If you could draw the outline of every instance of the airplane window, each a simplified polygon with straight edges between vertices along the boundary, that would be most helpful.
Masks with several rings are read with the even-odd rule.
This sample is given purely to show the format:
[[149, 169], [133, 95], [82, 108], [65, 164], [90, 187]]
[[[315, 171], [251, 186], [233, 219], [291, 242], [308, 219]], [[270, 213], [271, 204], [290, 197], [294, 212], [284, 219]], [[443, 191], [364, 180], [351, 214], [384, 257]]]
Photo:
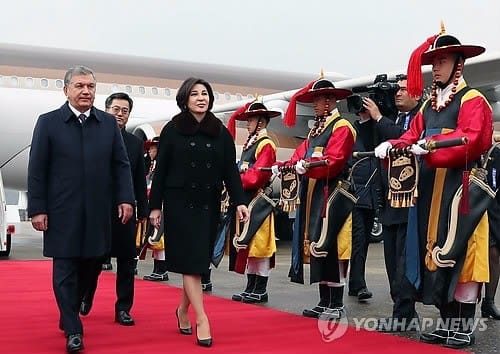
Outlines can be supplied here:
[[117, 84], [113, 84], [111, 88], [111, 91], [114, 92], [118, 92], [119, 90], [119, 88]]
[[247, 98], [252, 99], [256, 98], [253, 96], [255, 95], [250, 94], [249, 95], [248, 93]]
[[219, 94], [216, 90], [214, 93], [214, 99], [217, 100], [219, 99]]
[[33, 78], [29, 77], [27, 77], [26, 79], [25, 77], [25, 82], [27, 87], [31, 88], [34, 87], [34, 82]]
[[166, 96], [170, 96], [171, 94], [171, 90], [169, 88], [165, 88], [165, 94]]
[[49, 83], [48, 79], [43, 78], [43, 79], [40, 80], [41, 87], [46, 88], [48, 88], [49, 84]]
[[237, 93], [236, 96], [237, 100], [242, 100], [243, 99], [241, 94], [239, 93]]
[[231, 101], [231, 97], [230, 93], [227, 93], [227, 92], [223, 95], [225, 96], [225, 100], [229, 101], [230, 99]]
[[13, 76], [12, 75], [10, 82], [11, 80], [11, 85], [16, 86], [17, 86], [19, 81], [17, 77]]
[[132, 87], [130, 85], [126, 85], [128, 86], [125, 86], [125, 89], [127, 93], [132, 93]]
[[63, 81], [59, 79], [57, 80], [56, 81], [56, 87], [59, 88], [63, 88]]
[[141, 94], [145, 94], [145, 88], [141, 86], [139, 88], [139, 93]]
[[154, 95], [158, 95], [158, 88], [154, 87], [152, 87], [151, 90], [152, 90], [152, 94]]

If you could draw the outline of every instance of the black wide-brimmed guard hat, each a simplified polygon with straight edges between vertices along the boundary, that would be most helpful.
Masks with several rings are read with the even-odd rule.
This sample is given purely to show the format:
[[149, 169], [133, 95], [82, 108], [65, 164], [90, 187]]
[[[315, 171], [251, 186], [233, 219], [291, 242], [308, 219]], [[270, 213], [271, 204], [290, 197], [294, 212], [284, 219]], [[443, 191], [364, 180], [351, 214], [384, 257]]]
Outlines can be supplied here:
[[267, 118], [268, 119], [280, 116], [282, 114], [278, 111], [276, 111], [268, 110], [267, 108], [263, 103], [259, 102], [252, 102], [244, 112], [236, 116], [235, 119], [241, 121], [247, 121], [249, 117], [256, 116], [263, 116]]
[[281, 115], [281, 113], [277, 111], [268, 110], [266, 106], [262, 103], [257, 101], [257, 97], [254, 101], [247, 103], [234, 112], [233, 112], [228, 121], [227, 127], [234, 139], [236, 136], [236, 120], [243, 121], [247, 121], [250, 117], [259, 115], [264, 117], [268, 120], [271, 118], [277, 117]]
[[334, 96], [336, 100], [342, 100], [353, 94], [352, 91], [345, 89], [341, 89], [335, 88], [334, 84], [330, 80], [324, 79], [318, 79], [307, 92], [301, 94], [296, 97], [297, 101], [305, 103], [311, 103], [314, 97], [322, 95], [330, 95]]
[[485, 51], [484, 47], [476, 45], [462, 45], [460, 41], [455, 37], [451, 35], [447, 34], [440, 34], [435, 40], [431, 47], [427, 51], [422, 54], [421, 61], [421, 65], [428, 65], [432, 64], [434, 58], [438, 55], [448, 53], [453, 53], [460, 54], [464, 59], [471, 58], [477, 56], [481, 54]]
[[441, 32], [430, 37], [413, 51], [408, 62], [407, 77], [407, 91], [411, 97], [419, 97], [422, 93], [424, 84], [421, 67], [423, 65], [430, 65], [438, 54], [455, 53], [460, 55], [465, 59], [476, 56], [484, 52], [486, 48], [475, 45], [462, 45], [456, 37], [446, 34], [445, 28], [443, 23], [441, 23]]

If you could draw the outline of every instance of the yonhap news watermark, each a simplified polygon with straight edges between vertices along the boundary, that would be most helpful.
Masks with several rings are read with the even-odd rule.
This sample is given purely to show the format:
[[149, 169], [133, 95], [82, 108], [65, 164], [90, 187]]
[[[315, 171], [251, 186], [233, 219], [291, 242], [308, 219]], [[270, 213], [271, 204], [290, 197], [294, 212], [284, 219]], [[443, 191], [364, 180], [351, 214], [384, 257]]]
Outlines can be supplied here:
[[486, 318], [436, 318], [426, 317], [406, 319], [407, 318], [387, 318], [365, 317], [356, 317], [348, 318], [346, 315], [340, 318], [333, 316], [327, 312], [323, 312], [318, 319], [318, 330], [324, 342], [331, 342], [344, 336], [349, 329], [352, 331], [359, 331], [363, 330], [368, 331], [397, 332], [405, 331], [422, 332], [433, 332], [436, 328], [451, 329], [466, 328], [473, 331], [486, 331], [488, 327]]

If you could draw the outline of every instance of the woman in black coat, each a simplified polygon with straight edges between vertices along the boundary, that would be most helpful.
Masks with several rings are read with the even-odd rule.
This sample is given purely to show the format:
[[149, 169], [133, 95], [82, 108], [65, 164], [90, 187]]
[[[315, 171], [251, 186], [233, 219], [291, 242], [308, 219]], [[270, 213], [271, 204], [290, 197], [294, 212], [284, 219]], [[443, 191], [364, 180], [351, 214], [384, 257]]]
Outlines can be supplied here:
[[167, 270], [183, 274], [183, 292], [180, 304], [176, 311], [180, 334], [191, 334], [192, 330], [189, 322], [188, 313], [189, 304], [193, 305], [196, 316], [197, 336], [197, 343], [202, 346], [211, 346], [210, 326], [204, 309], [200, 275], [208, 270], [215, 239], [220, 210], [220, 196], [224, 182], [236, 207], [239, 218], [246, 222], [249, 214], [246, 206], [240, 177], [237, 169], [235, 147], [232, 137], [221, 121], [210, 112], [214, 99], [213, 91], [209, 83], [201, 79], [189, 78], [180, 87], [176, 97], [177, 103], [182, 112], [173, 118], [161, 131], [155, 177], [152, 185], [150, 197], [150, 219], [152, 224], [159, 228], [163, 209]]

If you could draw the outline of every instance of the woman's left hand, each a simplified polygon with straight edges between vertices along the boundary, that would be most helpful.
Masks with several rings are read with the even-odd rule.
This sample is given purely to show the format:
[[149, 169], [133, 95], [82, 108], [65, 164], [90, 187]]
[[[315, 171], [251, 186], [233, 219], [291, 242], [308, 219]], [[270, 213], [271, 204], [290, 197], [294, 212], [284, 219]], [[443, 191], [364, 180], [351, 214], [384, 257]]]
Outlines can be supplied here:
[[249, 213], [248, 209], [246, 205], [238, 205], [236, 211], [239, 218], [241, 222], [247, 222], [249, 219]]

